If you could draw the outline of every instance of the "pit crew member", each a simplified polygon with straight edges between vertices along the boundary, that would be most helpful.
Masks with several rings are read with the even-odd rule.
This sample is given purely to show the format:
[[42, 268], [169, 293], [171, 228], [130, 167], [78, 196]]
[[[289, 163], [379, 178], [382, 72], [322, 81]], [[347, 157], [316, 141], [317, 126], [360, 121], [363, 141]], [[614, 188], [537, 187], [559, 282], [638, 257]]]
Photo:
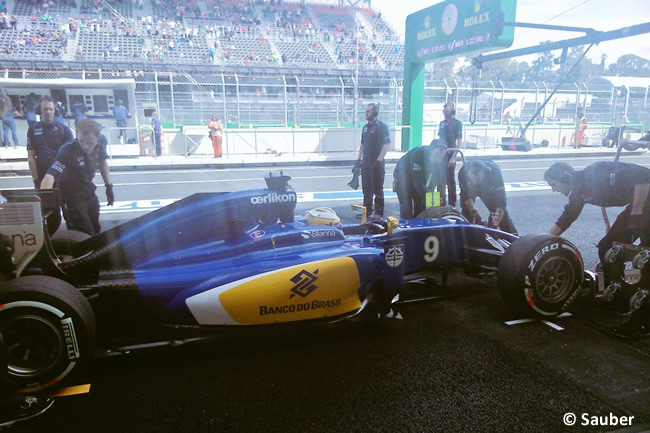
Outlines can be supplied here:
[[[455, 116], [456, 112], [454, 103], [448, 102], [443, 107], [443, 111], [444, 119], [440, 123], [438, 134], [441, 140], [443, 140], [449, 149], [456, 148], [460, 148], [462, 144], [462, 124]], [[456, 159], [456, 153], [452, 153], [450, 157], [447, 166], [446, 180], [448, 193], [448, 202], [450, 206], [455, 207], [457, 199], [456, 192], [456, 181], [455, 177]]]
[[476, 198], [480, 198], [491, 213], [486, 225], [491, 228], [497, 228], [508, 233], [517, 234], [517, 230], [506, 208], [507, 203], [504, 182], [500, 169], [493, 161], [485, 159], [483, 160], [472, 160], [462, 167], [459, 172], [461, 210], [464, 216], [471, 222], [477, 224], [483, 224], [480, 214], [475, 205]]
[[603, 207], [626, 206], [598, 245], [599, 259], [604, 263], [604, 256], [614, 241], [631, 243], [640, 236], [642, 245], [650, 245], [650, 200], [648, 200], [648, 192], [650, 185], [650, 169], [634, 164], [620, 162], [600, 161], [587, 166], [584, 170], [576, 171], [568, 163], [560, 162], [553, 163], [545, 173], [544, 178], [554, 192], [559, 192], [569, 197], [569, 203], [565, 206], [564, 211], [548, 232], [554, 235], [561, 235], [577, 219], [586, 203]]
[[77, 127], [78, 138], [62, 147], [57, 155], [55, 160], [45, 176], [41, 185], [41, 189], [48, 189], [53, 187], [56, 180], [60, 189], [64, 212], [69, 230], [81, 231], [93, 235], [100, 233], [99, 212], [99, 201], [95, 193], [96, 187], [92, 180], [98, 167], [105, 184], [108, 205], [112, 206], [114, 202], [113, 186], [110, 182], [110, 174], [105, 147], [106, 139], [101, 133], [101, 125], [92, 119], [83, 119], [78, 122]]
[[397, 193], [400, 204], [400, 218], [414, 218], [426, 209], [426, 192], [432, 192], [437, 188], [441, 195], [441, 205], [444, 205], [445, 186], [446, 154], [447, 148], [443, 141], [434, 139], [429, 146], [421, 146], [413, 149], [399, 159], [394, 172], [394, 179], [393, 190]]
[[[28, 164], [35, 188], [39, 188], [46, 173], [51, 166], [59, 150], [64, 144], [72, 142], [74, 137], [70, 129], [66, 126], [55, 121], [55, 102], [50, 96], [43, 96], [39, 101], [41, 121], [36, 122], [28, 129], [27, 136]], [[60, 227], [61, 220], [60, 211], [56, 208], [47, 219], [48, 229], [51, 235]]]
[[374, 199], [374, 214], [378, 217], [383, 217], [384, 207], [384, 198], [383, 187], [385, 176], [385, 163], [384, 158], [389, 148], [391, 142], [388, 127], [384, 122], [378, 120], [379, 110], [379, 104], [373, 103], [367, 105], [366, 114], [366, 118], [368, 122], [364, 127], [362, 131], [361, 145], [359, 149], [358, 159], [361, 163], [362, 188], [364, 197], [364, 205], [368, 217], [372, 217], [373, 213], [373, 197]]

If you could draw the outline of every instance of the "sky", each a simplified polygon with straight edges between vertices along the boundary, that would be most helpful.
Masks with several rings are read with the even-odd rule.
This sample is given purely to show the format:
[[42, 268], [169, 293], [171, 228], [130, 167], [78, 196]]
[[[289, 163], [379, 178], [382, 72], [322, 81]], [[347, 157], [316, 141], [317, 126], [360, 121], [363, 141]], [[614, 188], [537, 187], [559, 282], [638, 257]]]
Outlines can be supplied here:
[[[536, 23], [593, 28], [600, 31], [613, 30], [632, 25], [650, 22], [650, 0], [517, 0], [516, 18], [518, 22]], [[594, 62], [599, 62], [602, 54], [608, 55], [607, 64], [613, 63], [622, 55], [633, 53], [650, 60], [650, 33], [612, 41], [603, 42], [599, 45], [592, 47], [588, 55]], [[412, 13], [441, 2], [437, 0], [371, 0], [372, 9], [382, 11], [382, 17], [403, 37], [406, 17]], [[582, 33], [536, 30], [516, 27], [514, 43], [511, 48], [519, 48], [536, 45], [543, 41], [550, 40], [554, 41], [582, 36]], [[531, 61], [530, 56], [516, 59]], [[456, 0], [461, 2], [471, 0]]]

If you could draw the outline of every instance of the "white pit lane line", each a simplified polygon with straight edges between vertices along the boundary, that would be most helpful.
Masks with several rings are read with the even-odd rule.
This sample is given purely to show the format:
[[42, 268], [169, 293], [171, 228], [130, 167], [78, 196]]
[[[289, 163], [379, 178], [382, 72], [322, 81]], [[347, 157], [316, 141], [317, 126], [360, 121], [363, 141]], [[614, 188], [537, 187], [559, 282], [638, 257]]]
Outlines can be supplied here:
[[[540, 322], [558, 331], [563, 331], [564, 328], [554, 323], [547, 320], [532, 318], [526, 318], [524, 319], [520, 319], [503, 322], [508, 326], [511, 326], [521, 324], [533, 322]], [[555, 317], [557, 319], [567, 318], [572, 316], [572, 314], [568, 312], [565, 312]]]
[[[171, 204], [179, 200], [179, 198], [172, 199], [143, 200], [123, 201], [116, 201], [112, 207], [108, 207], [105, 202], [101, 202], [101, 214], [109, 214], [135, 212], [149, 212]], [[360, 200], [364, 197], [361, 190], [348, 190], [346, 191], [321, 191], [297, 193], [298, 203], [321, 202]], [[516, 193], [520, 192], [550, 190], [551, 189], [545, 181], [536, 181], [534, 182], [515, 182], [505, 184], [506, 192]], [[391, 190], [384, 190], [386, 200], [390, 200], [397, 199], [396, 194]]]

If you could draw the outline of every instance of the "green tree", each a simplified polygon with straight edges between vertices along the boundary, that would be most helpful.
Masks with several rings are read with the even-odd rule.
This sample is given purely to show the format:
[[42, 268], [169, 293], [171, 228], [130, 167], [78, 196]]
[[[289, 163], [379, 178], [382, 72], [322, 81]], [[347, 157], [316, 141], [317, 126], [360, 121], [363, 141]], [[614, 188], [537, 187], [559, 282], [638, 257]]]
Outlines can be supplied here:
[[648, 60], [633, 54], [627, 54], [618, 58], [616, 62], [611, 64], [607, 70], [608, 75], [628, 76], [641, 77], [650, 77], [650, 61]]

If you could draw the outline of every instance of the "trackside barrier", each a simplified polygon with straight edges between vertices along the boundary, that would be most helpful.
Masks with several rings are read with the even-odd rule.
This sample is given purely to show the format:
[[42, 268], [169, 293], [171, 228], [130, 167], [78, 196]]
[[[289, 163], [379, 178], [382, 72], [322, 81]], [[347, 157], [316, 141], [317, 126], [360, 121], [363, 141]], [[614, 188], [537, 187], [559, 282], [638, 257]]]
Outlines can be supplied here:
[[[261, 155], [285, 155], [298, 156], [302, 154], [335, 154], [339, 152], [357, 152], [361, 141], [362, 127], [354, 128], [320, 127], [322, 128], [288, 128], [224, 129], [222, 147], [224, 156], [242, 156], [255, 158]], [[165, 129], [163, 135], [163, 155], [204, 156], [212, 155], [213, 151], [206, 125], [187, 125], [179, 129]], [[481, 125], [463, 125], [463, 140], [465, 149], [491, 150], [499, 146], [504, 137], [518, 136], [518, 124], [514, 127]], [[573, 146], [574, 125], [569, 124], [563, 125], [539, 125], [529, 128], [526, 135], [534, 146], [540, 146], [545, 139], [548, 143], [548, 147], [559, 149]], [[585, 137], [585, 145], [598, 148], [611, 125], [589, 125]], [[413, 134], [410, 126], [389, 126], [391, 141], [390, 151], [401, 151], [401, 131], [407, 129], [409, 135]], [[139, 155], [139, 144], [114, 144], [110, 146], [112, 155]], [[422, 144], [428, 145], [434, 138], [438, 138], [438, 126], [423, 127]], [[634, 140], [641, 136], [641, 128], [637, 125], [629, 125], [624, 134]]]

